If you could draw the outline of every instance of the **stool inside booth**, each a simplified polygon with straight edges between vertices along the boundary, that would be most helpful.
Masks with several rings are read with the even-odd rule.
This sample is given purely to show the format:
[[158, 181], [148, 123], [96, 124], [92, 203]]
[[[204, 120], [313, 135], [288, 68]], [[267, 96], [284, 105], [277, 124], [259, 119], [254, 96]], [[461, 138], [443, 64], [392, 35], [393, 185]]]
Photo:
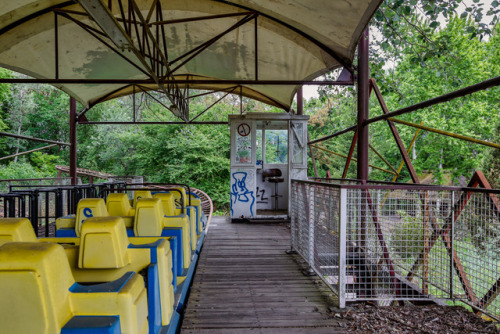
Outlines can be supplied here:
[[262, 181], [264, 182], [268, 182], [274, 184], [274, 190], [273, 195], [269, 196], [274, 199], [274, 203], [273, 210], [276, 211], [278, 210], [278, 198], [283, 196], [278, 194], [278, 184], [284, 182], [284, 178], [282, 177], [282, 173], [280, 169], [274, 168], [270, 169], [267, 169], [262, 171]]
[[310, 116], [296, 115], [289, 113], [251, 113], [237, 115], [229, 115], [231, 135], [231, 173], [231, 222], [238, 222], [266, 220], [289, 220], [289, 213], [290, 185], [292, 179], [307, 179], [307, 121]]

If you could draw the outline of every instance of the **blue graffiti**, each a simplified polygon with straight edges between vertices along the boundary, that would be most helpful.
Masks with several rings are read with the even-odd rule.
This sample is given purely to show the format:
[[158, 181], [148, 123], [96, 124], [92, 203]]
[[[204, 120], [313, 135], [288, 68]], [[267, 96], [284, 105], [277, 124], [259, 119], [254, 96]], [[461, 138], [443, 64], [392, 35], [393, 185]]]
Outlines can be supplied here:
[[232, 189], [231, 196], [231, 214], [234, 216], [233, 205], [239, 203], [237, 202], [244, 203], [250, 203], [246, 205], [249, 206], [250, 214], [252, 216], [254, 215], [253, 211], [253, 207], [255, 202], [255, 198], [253, 192], [248, 190], [246, 186], [246, 182], [247, 172], [236, 172], [232, 174], [232, 176], [235, 182], [232, 184], [231, 191]]

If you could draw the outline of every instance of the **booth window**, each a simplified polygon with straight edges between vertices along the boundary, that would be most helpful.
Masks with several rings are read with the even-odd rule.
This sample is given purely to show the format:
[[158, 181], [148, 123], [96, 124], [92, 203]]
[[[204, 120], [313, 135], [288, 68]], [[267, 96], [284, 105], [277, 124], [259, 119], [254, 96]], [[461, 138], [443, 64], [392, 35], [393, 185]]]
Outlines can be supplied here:
[[241, 164], [252, 164], [252, 140], [251, 129], [250, 125], [245, 123], [240, 123], [242, 124], [237, 124], [238, 131], [236, 133], [236, 147], [235, 162]]
[[293, 152], [292, 163], [297, 164], [304, 164], [304, 150], [303, 148], [305, 144], [304, 128], [304, 123], [292, 123], [292, 134]]
[[266, 139], [265, 148], [265, 164], [288, 164], [288, 130], [265, 130], [265, 141]]
[[263, 154], [262, 149], [263, 151], [262, 135], [262, 131], [261, 129], [257, 129], [256, 132], [256, 155], [257, 165], [260, 166], [258, 165], [262, 166], [263, 162]]

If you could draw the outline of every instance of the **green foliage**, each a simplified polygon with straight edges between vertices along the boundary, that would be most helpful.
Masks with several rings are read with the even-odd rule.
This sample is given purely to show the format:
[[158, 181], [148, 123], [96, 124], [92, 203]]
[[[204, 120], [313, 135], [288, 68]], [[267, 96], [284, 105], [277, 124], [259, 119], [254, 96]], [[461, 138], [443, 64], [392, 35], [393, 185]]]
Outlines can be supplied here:
[[[485, 176], [490, 183], [492, 187], [497, 189], [500, 188], [500, 149], [490, 149], [488, 155], [485, 160], [484, 169]], [[500, 118], [497, 123], [495, 134], [493, 138], [493, 142], [500, 143]]]
[[398, 211], [398, 215], [400, 219], [391, 230], [390, 235], [390, 244], [393, 252], [397, 253], [397, 256], [403, 258], [408, 258], [413, 257], [423, 249], [424, 245], [424, 227], [422, 223], [422, 217], [413, 217], [404, 211]]
[[[411, 48], [402, 48], [398, 51], [396, 64], [387, 69], [382, 67], [376, 62], [372, 68], [372, 72], [377, 81], [389, 110], [395, 110], [427, 100], [499, 75], [500, 74], [499, 33], [498, 27], [488, 40], [482, 40], [477, 36], [465, 33], [472, 27], [478, 26], [470, 19], [463, 19], [450, 15], [448, 25], [440, 30], [429, 30], [425, 38], [434, 46], [431, 48], [419, 42], [413, 44]], [[498, 101], [500, 101], [500, 91], [498, 87], [398, 117], [403, 120], [459, 134], [488, 141], [499, 142], [493, 137], [496, 131], [494, 125], [498, 118]], [[445, 183], [449, 175], [455, 184], [463, 183], [471, 177], [474, 170], [483, 169], [486, 156], [496, 151], [483, 146], [421, 130], [414, 149], [410, 155], [418, 174], [432, 173], [435, 183]], [[355, 124], [356, 109], [351, 91], [338, 89], [320, 91], [320, 101], [311, 101], [305, 106], [313, 111], [309, 127], [313, 139], [338, 131]], [[401, 156], [386, 122], [379, 122], [370, 125], [370, 143], [395, 168], [399, 167]], [[320, 176], [324, 176], [325, 170], [330, 170], [333, 177], [341, 177], [346, 159], [316, 150], [320, 169]], [[352, 138], [352, 132], [330, 140], [321, 145], [326, 148], [337, 153], [347, 155]], [[417, 129], [401, 125], [396, 126], [407, 148]], [[372, 168], [369, 178], [377, 180], [392, 180], [392, 175]], [[370, 102], [370, 117], [379, 116], [382, 111], [373, 93]], [[372, 152], [370, 152], [370, 161], [373, 165], [386, 169], [390, 168]], [[409, 174], [404, 166], [399, 181], [409, 181]], [[355, 177], [355, 162], [352, 162], [347, 177]], [[409, 31], [401, 30], [408, 39], [414, 38]], [[490, 165], [495, 165], [495, 158], [490, 158]], [[386, 60], [392, 60], [386, 55], [381, 55]]]
[[37, 170], [45, 175], [56, 176], [56, 171], [55, 166], [58, 162], [60, 158], [57, 155], [45, 154], [39, 151], [31, 153], [30, 160], [32, 164]]
[[472, 23], [468, 25], [464, 31], [469, 38], [482, 40], [491, 35], [499, 20], [500, 9], [499, 2], [495, 0], [487, 4], [482, 1], [475, 0], [466, 2], [462, 0], [386, 0], [375, 14], [372, 24], [380, 33], [381, 38], [377, 41], [377, 45], [373, 50], [373, 60], [381, 68], [388, 62], [398, 62], [402, 52], [410, 50], [419, 56], [420, 60], [425, 61], [426, 54], [430, 53], [439, 54], [442, 50], [440, 45], [430, 38], [443, 24], [447, 25], [457, 16]]
[[[79, 166], [120, 175], [142, 175], [152, 182], [184, 183], [204, 191], [210, 195], [217, 210], [227, 210], [229, 206], [229, 132], [227, 126], [177, 125], [118, 126], [102, 126], [88, 127], [82, 126], [78, 134], [79, 148]], [[130, 121], [131, 97], [113, 101], [111, 101], [95, 107], [87, 113], [88, 118], [93, 120]], [[157, 103], [150, 101], [139, 104], [136, 116], [140, 121], [174, 121], [174, 117]], [[201, 116], [196, 120], [227, 120], [227, 115], [240, 110], [230, 103], [218, 104]], [[218, 98], [207, 96], [202, 98], [194, 98], [190, 107], [192, 116], [202, 112]], [[154, 96], [160, 100], [160, 96]]]
[[0, 179], [4, 180], [9, 179], [24, 179], [37, 178], [52, 177], [55, 175], [40, 170], [34, 167], [34, 166], [27, 162], [21, 161], [23, 162], [11, 162], [5, 166], [0, 166]]

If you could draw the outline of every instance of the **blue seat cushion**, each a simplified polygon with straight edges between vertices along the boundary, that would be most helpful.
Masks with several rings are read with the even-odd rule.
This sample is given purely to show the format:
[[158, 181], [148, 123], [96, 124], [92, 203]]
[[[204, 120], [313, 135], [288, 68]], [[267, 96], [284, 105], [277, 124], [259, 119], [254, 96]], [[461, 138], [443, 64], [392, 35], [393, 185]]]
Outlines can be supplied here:
[[69, 320], [61, 330], [61, 334], [120, 334], [121, 332], [119, 316], [75, 316]]

